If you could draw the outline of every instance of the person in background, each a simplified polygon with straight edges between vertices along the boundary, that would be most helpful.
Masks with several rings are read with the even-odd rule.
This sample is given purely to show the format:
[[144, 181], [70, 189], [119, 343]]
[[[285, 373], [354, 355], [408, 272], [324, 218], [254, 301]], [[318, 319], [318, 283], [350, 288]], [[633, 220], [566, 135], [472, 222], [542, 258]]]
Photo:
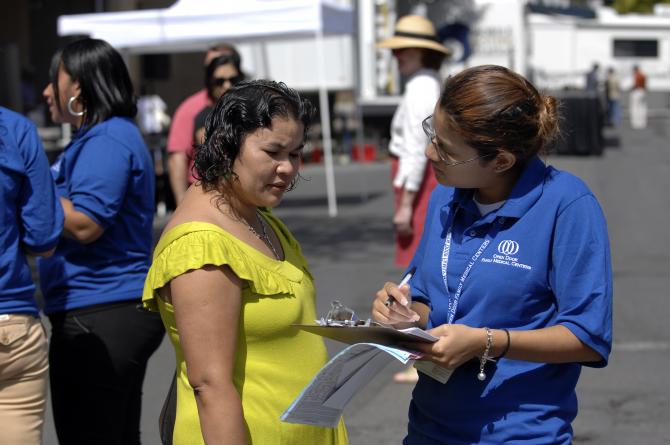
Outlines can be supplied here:
[[599, 63], [593, 63], [591, 70], [587, 72], [586, 77], [585, 83], [585, 87], [586, 91], [595, 93], [599, 93]]
[[[394, 36], [379, 43], [378, 48], [391, 48], [397, 61], [399, 71], [406, 80], [405, 89], [401, 102], [395, 112], [391, 123], [391, 140], [389, 146], [392, 161], [391, 168], [392, 183], [395, 197], [395, 209], [393, 219], [396, 249], [395, 264], [400, 267], [406, 267], [414, 254], [422, 234], [425, 215], [430, 194], [437, 184], [435, 177], [424, 153], [428, 140], [421, 128], [421, 121], [432, 112], [440, 92], [439, 70], [449, 50], [438, 42], [434, 26], [429, 20], [421, 16], [409, 15], [399, 19], [396, 25]], [[418, 378], [413, 367], [409, 367], [405, 372], [397, 373], [393, 378], [398, 382], [415, 382]]]
[[34, 296], [35, 290], [27, 255], [48, 256], [53, 253], [63, 227], [63, 213], [49, 169], [48, 161], [34, 125], [24, 117], [0, 106], [0, 222], [0, 299], [0, 423], [2, 427], [1, 435], [3, 444], [41, 445], [47, 390], [48, 364], [48, 343]]
[[194, 137], [195, 145], [203, 144], [205, 131], [205, 122], [207, 117], [212, 110], [213, 106], [220, 97], [233, 86], [244, 80], [244, 75], [241, 70], [239, 58], [228, 55], [223, 55], [212, 60], [207, 67], [205, 73], [205, 86], [207, 90], [209, 99], [212, 105], [204, 108], [195, 118], [195, 130]]
[[[612, 343], [612, 269], [606, 222], [596, 198], [581, 179], [547, 165], [537, 156], [558, 131], [557, 99], [539, 93], [525, 78], [502, 66], [486, 65], [466, 69], [447, 80], [433, 114], [425, 119], [423, 128], [432, 141], [425, 149], [440, 183], [431, 196], [423, 237], [410, 266], [417, 267], [408, 287], [386, 282], [373, 301], [372, 315], [375, 320], [398, 327], [420, 326], [439, 339], [433, 344], [406, 344], [407, 348], [422, 353], [420, 378], [413, 392], [405, 445], [430, 444], [501, 444], [505, 443], [572, 444], [572, 422], [577, 413], [576, 387], [582, 366], [602, 367], [607, 364]], [[431, 364], [443, 368], [446, 383], [439, 382]]]
[[[213, 105], [207, 88], [203, 88], [185, 99], [178, 107], [174, 113], [168, 136], [167, 147], [168, 155], [168, 170], [170, 182], [176, 205], [180, 203], [187, 189], [195, 180], [192, 174], [194, 138], [195, 130], [195, 117], [205, 108]], [[205, 55], [204, 66], [207, 67], [213, 59], [220, 56], [227, 55], [233, 58], [235, 66], [239, 67], [241, 63], [240, 56], [234, 46], [225, 43], [221, 43], [211, 47]]]
[[630, 105], [631, 127], [634, 129], [644, 129], [647, 125], [647, 114], [646, 91], [646, 76], [636, 64], [633, 68], [633, 86], [630, 95]]
[[165, 331], [159, 317], [138, 307], [150, 261], [154, 207], [154, 171], [150, 154], [134, 121], [136, 108], [132, 85], [125, 65], [119, 53], [103, 40], [83, 39], [68, 44], [52, 58], [51, 82], [43, 92], [54, 122], [71, 124], [74, 129], [73, 138], [51, 168], [65, 216], [63, 235], [53, 256], [39, 261], [39, 275], [45, 302], [45, 311], [52, 325], [50, 344], [50, 375], [53, 415], [59, 442], [64, 444], [131, 445], [140, 443], [140, 418], [143, 379], [148, 359], [161, 343]]
[[614, 127], [618, 127], [621, 121], [621, 111], [620, 107], [621, 89], [619, 79], [614, 68], [610, 67], [607, 72], [606, 83], [607, 115], [609, 124]]
[[177, 366], [177, 411], [172, 440], [174, 444], [308, 444], [331, 445], [348, 443], [343, 421], [333, 428], [281, 423], [280, 416], [327, 361], [327, 352], [321, 338], [295, 328], [292, 324], [311, 323], [316, 317], [316, 298], [313, 280], [298, 242], [271, 210], [296, 181], [307, 130], [311, 120], [312, 106], [295, 91], [281, 83], [260, 80], [241, 82], [221, 97], [207, 120], [205, 142], [195, 151], [195, 168], [198, 180], [187, 192], [182, 203], [176, 210], [157, 244], [143, 294], [144, 306], [160, 312], [176, 352]]

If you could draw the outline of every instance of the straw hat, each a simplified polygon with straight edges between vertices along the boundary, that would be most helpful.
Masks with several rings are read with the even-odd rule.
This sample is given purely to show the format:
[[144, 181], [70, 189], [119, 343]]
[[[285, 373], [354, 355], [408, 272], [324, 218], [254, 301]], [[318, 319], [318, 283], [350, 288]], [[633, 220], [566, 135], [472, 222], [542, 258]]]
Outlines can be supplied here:
[[387, 39], [377, 44], [377, 48], [388, 48], [392, 49], [411, 48], [424, 48], [440, 52], [447, 55], [450, 54], [450, 50], [441, 44], [438, 39], [434, 26], [431, 21], [424, 17], [415, 15], [408, 15], [402, 17], [397, 21], [395, 29], [394, 36]]

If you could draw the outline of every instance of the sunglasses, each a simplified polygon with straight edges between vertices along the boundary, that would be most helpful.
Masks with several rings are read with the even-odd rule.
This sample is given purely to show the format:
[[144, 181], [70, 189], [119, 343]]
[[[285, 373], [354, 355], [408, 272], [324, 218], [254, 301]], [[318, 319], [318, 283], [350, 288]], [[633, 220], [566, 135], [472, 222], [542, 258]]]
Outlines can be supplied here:
[[244, 76], [242, 74], [238, 74], [238, 75], [230, 77], [216, 77], [212, 78], [211, 82], [212, 86], [222, 87], [226, 82], [230, 82], [232, 86], [244, 80]]

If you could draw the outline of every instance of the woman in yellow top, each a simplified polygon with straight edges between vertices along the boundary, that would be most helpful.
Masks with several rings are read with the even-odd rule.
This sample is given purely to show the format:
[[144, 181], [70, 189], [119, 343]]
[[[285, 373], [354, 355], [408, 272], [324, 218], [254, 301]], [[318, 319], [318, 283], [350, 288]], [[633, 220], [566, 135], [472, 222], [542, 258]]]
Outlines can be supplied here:
[[334, 429], [284, 423], [279, 418], [327, 360], [327, 352], [321, 338], [291, 327], [295, 323], [311, 323], [316, 317], [314, 284], [299, 246], [288, 230], [270, 211], [295, 183], [312, 106], [284, 84], [268, 81], [241, 82], [220, 99], [207, 120], [205, 142], [195, 150], [195, 168], [199, 181], [190, 187], [166, 228], [155, 250], [153, 264], [148, 274], [143, 297], [145, 306], [160, 312], [176, 352], [177, 364], [177, 410], [173, 444], [347, 444], [347, 436], [343, 421]]

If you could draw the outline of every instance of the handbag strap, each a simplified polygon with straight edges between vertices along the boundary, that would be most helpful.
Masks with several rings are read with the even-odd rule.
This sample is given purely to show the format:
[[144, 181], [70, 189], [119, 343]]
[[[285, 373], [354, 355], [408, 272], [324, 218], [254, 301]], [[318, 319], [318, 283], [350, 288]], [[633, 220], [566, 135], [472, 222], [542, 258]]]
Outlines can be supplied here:
[[173, 436], [176, 417], [177, 393], [177, 372], [175, 371], [170, 387], [159, 416], [159, 430], [161, 441], [163, 445], [173, 445]]

